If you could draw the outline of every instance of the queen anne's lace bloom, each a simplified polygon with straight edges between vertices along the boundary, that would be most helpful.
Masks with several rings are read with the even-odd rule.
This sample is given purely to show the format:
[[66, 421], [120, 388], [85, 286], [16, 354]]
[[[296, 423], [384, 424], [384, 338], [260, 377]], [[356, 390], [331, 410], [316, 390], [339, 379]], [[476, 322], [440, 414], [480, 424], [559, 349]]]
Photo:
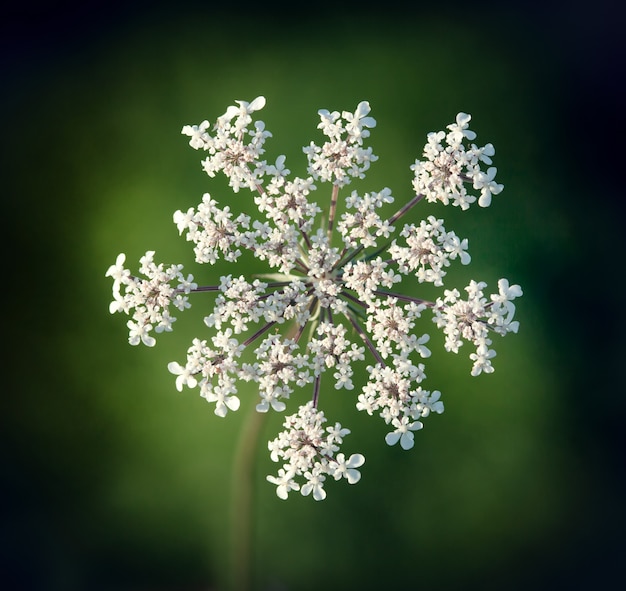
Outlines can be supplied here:
[[[474, 203], [486, 208], [503, 187], [495, 181], [496, 168], [492, 167], [493, 145], [476, 146], [469, 115], [461, 112], [446, 131], [429, 133], [422, 157], [412, 166], [414, 195], [391, 217], [383, 213], [394, 200], [390, 188], [360, 194], [354, 190], [344, 197], [345, 211], [338, 212], [339, 192], [355, 178], [362, 179], [376, 157], [364, 143], [376, 123], [365, 100], [352, 112], [319, 110], [319, 128], [326, 138], [320, 146], [313, 142], [303, 149], [308, 159], [307, 178], [291, 177], [283, 154], [272, 163], [263, 160], [264, 143], [272, 134], [252, 115], [266, 105], [262, 96], [250, 102], [238, 101], [214, 122], [182, 127], [191, 147], [207, 154], [201, 165], [210, 178], [223, 171], [235, 193], [244, 187], [254, 192], [258, 219], [244, 212], [234, 212], [207, 193], [197, 207], [173, 214], [178, 231], [193, 243], [196, 263], [214, 265], [219, 259], [233, 264], [247, 251], [264, 264], [266, 272], [251, 278], [235, 273], [223, 276], [212, 286], [198, 286], [191, 275], [184, 277], [182, 265], [155, 264], [153, 250], [140, 259], [139, 277], [124, 267], [125, 255], [121, 254], [105, 274], [113, 279], [113, 299], [109, 311], [128, 314], [129, 344], [155, 345], [155, 333], [172, 330], [172, 310], [189, 308], [189, 293], [213, 292], [214, 306], [204, 320], [212, 336], [193, 340], [184, 363], [173, 361], [168, 366], [178, 390], [195, 387], [221, 417], [240, 408], [239, 381], [257, 383], [257, 412], [284, 412], [292, 395], [308, 386], [313, 395], [284, 421], [284, 430], [268, 444], [271, 459], [281, 465], [276, 476], [267, 476], [283, 500], [294, 490], [320, 501], [326, 497], [325, 483], [330, 479], [357, 483], [365, 459], [360, 453], [347, 456], [339, 449], [349, 431], [338, 423], [328, 428], [319, 400], [334, 390], [356, 391], [356, 409], [379, 415], [387, 426], [386, 443], [410, 450], [414, 445], [414, 433], [423, 427], [422, 419], [444, 411], [439, 390], [424, 390], [425, 366], [420, 360], [430, 357], [429, 334], [418, 328], [427, 313], [445, 336], [445, 350], [457, 353], [465, 340], [473, 345], [471, 375], [493, 372], [492, 336], [518, 331], [513, 300], [523, 294], [520, 287], [500, 278], [497, 293], [487, 295], [485, 282], [470, 281], [464, 298], [458, 288], [447, 289], [432, 302], [399, 288], [405, 276], [443, 288], [448, 268], [456, 260], [469, 265], [468, 241], [445, 229], [443, 221], [431, 215], [418, 222], [395, 226], [420, 200], [437, 201], [467, 209]], [[331, 184], [330, 203], [322, 209], [312, 198], [319, 182]], [[355, 380], [355, 364], [366, 361], [367, 381]]]

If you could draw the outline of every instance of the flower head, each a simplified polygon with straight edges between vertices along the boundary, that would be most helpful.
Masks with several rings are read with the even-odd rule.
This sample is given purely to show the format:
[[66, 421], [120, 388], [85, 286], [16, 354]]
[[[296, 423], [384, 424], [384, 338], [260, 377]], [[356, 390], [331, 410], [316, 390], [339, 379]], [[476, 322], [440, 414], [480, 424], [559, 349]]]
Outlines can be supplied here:
[[[272, 164], [263, 159], [265, 141], [272, 136], [255, 114], [265, 106], [263, 96], [250, 102], [238, 101], [210, 125], [208, 121], [182, 127], [191, 147], [206, 154], [202, 167], [210, 177], [223, 173], [233, 191], [252, 190], [257, 211], [236, 211], [237, 201], [225, 206], [207, 192], [197, 206], [173, 213], [173, 222], [192, 245], [196, 264], [213, 265], [221, 260], [234, 266], [245, 252], [257, 259], [260, 269], [252, 278], [233, 271], [216, 279], [213, 285], [199, 287], [191, 275], [183, 276], [183, 265], [156, 264], [153, 250], [140, 259], [139, 276], [126, 269], [123, 253], [105, 274], [113, 279], [111, 312], [128, 314], [129, 343], [155, 346], [156, 334], [173, 329], [173, 308], [182, 311], [190, 306], [190, 294], [205, 293], [214, 303], [203, 322], [210, 333], [192, 341], [185, 360], [168, 363], [177, 389], [196, 388], [221, 418], [242, 405], [241, 381], [255, 383], [257, 412], [284, 412], [293, 398], [301, 398], [296, 412], [285, 417], [283, 431], [267, 444], [272, 461], [282, 464], [276, 476], [267, 476], [282, 500], [293, 490], [323, 501], [328, 481], [346, 479], [350, 485], [359, 481], [365, 458], [359, 453], [347, 455], [340, 449], [350, 430], [336, 423], [330, 428], [320, 404], [337, 389], [355, 393], [356, 409], [380, 417], [387, 428], [385, 443], [411, 449], [426, 417], [444, 412], [440, 391], [425, 389], [426, 369], [423, 361], [431, 356], [425, 315], [444, 333], [446, 351], [457, 353], [464, 342], [473, 344], [471, 375], [493, 372], [493, 336], [518, 331], [513, 300], [523, 295], [520, 287], [500, 278], [497, 293], [487, 294], [487, 283], [472, 280], [465, 288], [466, 298], [454, 286], [432, 301], [401, 287], [406, 278], [443, 289], [449, 268], [457, 262], [469, 265], [468, 240], [445, 228], [443, 220], [430, 215], [421, 220], [398, 224], [422, 200], [468, 208], [474, 203], [486, 208], [503, 187], [495, 181], [494, 145], [476, 146], [476, 133], [468, 128], [472, 116], [460, 112], [446, 131], [430, 132], [421, 158], [412, 166], [414, 195], [392, 215], [385, 213], [395, 200], [389, 187], [363, 193], [344, 189], [355, 179], [362, 179], [377, 157], [365, 143], [376, 123], [368, 102], [362, 100], [353, 111], [320, 110], [318, 127], [325, 139], [302, 148], [307, 160], [307, 177], [292, 177], [282, 154]], [[329, 201], [322, 206], [312, 200], [319, 186], [329, 186]], [[366, 365], [365, 384], [355, 378], [355, 366]], [[302, 389], [311, 393], [302, 403]]]

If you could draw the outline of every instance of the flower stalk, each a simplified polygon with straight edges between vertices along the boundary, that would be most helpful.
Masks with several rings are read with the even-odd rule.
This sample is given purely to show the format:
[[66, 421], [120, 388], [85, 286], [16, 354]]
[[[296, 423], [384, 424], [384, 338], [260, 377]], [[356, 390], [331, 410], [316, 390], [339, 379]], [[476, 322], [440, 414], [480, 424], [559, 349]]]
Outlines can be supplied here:
[[231, 492], [232, 496], [230, 523], [230, 583], [233, 591], [248, 591], [252, 588], [253, 566], [253, 543], [255, 522], [254, 517], [254, 503], [256, 483], [254, 466], [263, 424], [267, 414], [257, 412], [251, 407], [242, 427], [233, 465]]

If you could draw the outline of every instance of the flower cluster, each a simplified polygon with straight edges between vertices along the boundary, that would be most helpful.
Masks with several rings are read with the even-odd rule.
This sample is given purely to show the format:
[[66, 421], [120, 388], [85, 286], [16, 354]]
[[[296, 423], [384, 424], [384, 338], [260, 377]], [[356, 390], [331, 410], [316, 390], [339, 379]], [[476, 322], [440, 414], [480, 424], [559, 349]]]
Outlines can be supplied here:
[[478, 204], [484, 208], [491, 204], [491, 196], [499, 194], [504, 187], [494, 181], [497, 170], [494, 166], [484, 171], [480, 168], [481, 163], [492, 165], [491, 157], [496, 153], [491, 143], [479, 148], [474, 144], [467, 148], [463, 143], [464, 139], [471, 140], [476, 139], [476, 134], [468, 128], [471, 116], [465, 113], [459, 113], [454, 124], [448, 126], [449, 133], [442, 131], [429, 133], [423, 155], [427, 159], [421, 162], [419, 158], [411, 168], [415, 173], [413, 184], [415, 192], [424, 195], [429, 202], [440, 201], [447, 205], [451, 201], [454, 206], [459, 206], [466, 211], [476, 200], [476, 196], [468, 192], [466, 185], [470, 184], [474, 190], [480, 190]]
[[[360, 472], [356, 469], [366, 461], [362, 454], [353, 454], [346, 460], [345, 455], [337, 452], [344, 436], [350, 433], [349, 429], [342, 428], [338, 422], [332, 427], [322, 428], [326, 420], [323, 412], [315, 408], [312, 400], [300, 407], [298, 413], [287, 417], [284, 423], [285, 430], [275, 439], [268, 444], [272, 460], [276, 462], [285, 462], [276, 477], [270, 475], [266, 479], [277, 486], [277, 494], [281, 499], [286, 499], [290, 490], [300, 490], [303, 495], [311, 494], [315, 500], [323, 500], [326, 496], [323, 484], [327, 475], [339, 481], [343, 477], [352, 485], [360, 480]], [[302, 475], [307, 482], [301, 487], [294, 478]]]
[[[186, 295], [198, 287], [193, 281], [193, 276], [189, 275], [186, 280], [182, 274], [183, 265], [172, 265], [166, 268], [162, 264], [156, 265], [153, 260], [155, 251], [148, 251], [140, 260], [139, 272], [146, 277], [141, 278], [131, 275], [130, 271], [124, 268], [125, 257], [123, 253], [118, 256], [115, 264], [108, 269], [107, 276], [113, 277], [113, 300], [109, 307], [110, 313], [121, 312], [128, 314], [132, 311], [132, 319], [126, 323], [129, 330], [129, 343], [136, 346], [140, 342], [152, 348], [156, 342], [154, 337], [149, 334], [154, 329], [158, 333], [172, 330], [172, 324], [177, 318], [170, 316], [170, 306], [183, 310], [191, 306]], [[173, 281], [179, 282], [176, 288], [170, 286]]]
[[[283, 500], [293, 490], [322, 501], [326, 495], [324, 484], [327, 478], [357, 483], [365, 458], [360, 454], [345, 455], [339, 450], [349, 430], [339, 425], [323, 428], [326, 420], [319, 401], [328, 394], [327, 380], [335, 389], [356, 390], [356, 409], [380, 417], [387, 426], [386, 443], [408, 449], [414, 447], [414, 432], [422, 428], [424, 418], [444, 411], [439, 390], [424, 390], [425, 360], [430, 356], [429, 333], [416, 329], [428, 314], [445, 336], [445, 349], [456, 354], [465, 340], [473, 345], [471, 375], [493, 372], [492, 337], [518, 331], [513, 300], [523, 294], [520, 287], [500, 278], [497, 293], [487, 294], [485, 282], [472, 281], [465, 289], [467, 300], [454, 288], [432, 301], [399, 290], [404, 278], [441, 288], [452, 261], [469, 264], [468, 241], [445, 229], [443, 221], [431, 215], [418, 223], [397, 224], [423, 199], [468, 209], [474, 203], [486, 208], [503, 187], [495, 182], [492, 145], [476, 146], [469, 115], [461, 112], [447, 130], [429, 134], [422, 158], [412, 166], [414, 195], [391, 216], [382, 214], [395, 201], [390, 189], [345, 195], [341, 208], [338, 193], [354, 179], [361, 179], [377, 157], [363, 144], [376, 124], [367, 102], [360, 102], [354, 112], [319, 110], [319, 128], [326, 139], [319, 145], [313, 142], [303, 149], [308, 161], [306, 178], [292, 177], [283, 154], [272, 163], [263, 159], [265, 142], [272, 134], [252, 115], [266, 105], [264, 97], [249, 102], [239, 101], [211, 124], [207, 121], [181, 129], [191, 147], [207, 154], [201, 166], [211, 178], [222, 171], [234, 193], [246, 188], [253, 192], [257, 216], [232, 211], [206, 192], [198, 206], [172, 216], [179, 232], [193, 243], [196, 263], [214, 265], [219, 259], [234, 264], [246, 251], [262, 262], [265, 271], [252, 278], [236, 274], [222, 276], [213, 285], [199, 286], [191, 275], [182, 275], [183, 265], [157, 265], [151, 250], [140, 260], [140, 279], [124, 267], [125, 257], [122, 253], [106, 273], [114, 280], [111, 313], [122, 312], [132, 317], [128, 322], [130, 344], [155, 345], [154, 333], [172, 330], [171, 308], [182, 310], [190, 306], [189, 294], [207, 292], [213, 299], [212, 311], [203, 319], [212, 336], [193, 339], [185, 361], [168, 363], [178, 390], [197, 387], [220, 418], [240, 408], [239, 382], [254, 382], [258, 393], [256, 412], [285, 412], [290, 396], [304, 388], [312, 393], [284, 423], [284, 431], [268, 444], [271, 460], [281, 464], [277, 476], [267, 476]], [[323, 208], [311, 199], [319, 184], [329, 184], [330, 200]], [[367, 372], [354, 375], [360, 361]]]

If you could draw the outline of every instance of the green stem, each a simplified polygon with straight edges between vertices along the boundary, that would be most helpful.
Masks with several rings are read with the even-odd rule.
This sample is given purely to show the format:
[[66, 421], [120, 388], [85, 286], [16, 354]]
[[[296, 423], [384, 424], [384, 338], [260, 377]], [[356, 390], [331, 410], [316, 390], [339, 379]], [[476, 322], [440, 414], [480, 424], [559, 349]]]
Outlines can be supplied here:
[[230, 524], [231, 530], [230, 580], [232, 591], [250, 591], [252, 584], [253, 556], [252, 547], [254, 528], [254, 514], [253, 510], [254, 490], [254, 466], [261, 428], [268, 413], [259, 413], [253, 405], [243, 424], [237, 449], [235, 455], [231, 486], [232, 494], [232, 511]]

